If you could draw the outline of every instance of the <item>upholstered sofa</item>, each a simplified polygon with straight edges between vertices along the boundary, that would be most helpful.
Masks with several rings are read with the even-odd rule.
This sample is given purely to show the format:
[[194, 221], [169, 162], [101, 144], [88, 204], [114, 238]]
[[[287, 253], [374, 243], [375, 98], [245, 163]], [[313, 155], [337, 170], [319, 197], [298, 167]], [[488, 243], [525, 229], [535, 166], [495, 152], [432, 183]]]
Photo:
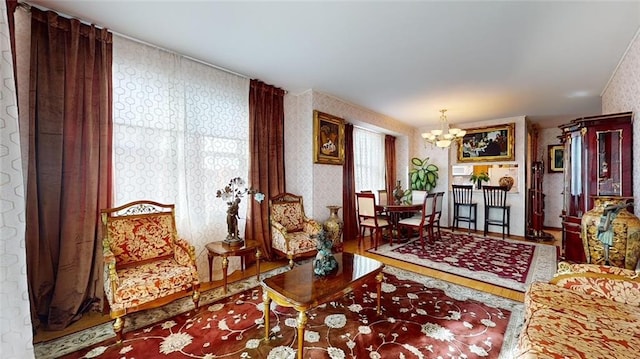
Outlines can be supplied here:
[[572, 264], [560, 262], [556, 276], [548, 283], [536, 282], [532, 284], [525, 294], [525, 323], [519, 338], [517, 358], [597, 358], [636, 359], [640, 357], [640, 279], [638, 272], [622, 268], [589, 264]]

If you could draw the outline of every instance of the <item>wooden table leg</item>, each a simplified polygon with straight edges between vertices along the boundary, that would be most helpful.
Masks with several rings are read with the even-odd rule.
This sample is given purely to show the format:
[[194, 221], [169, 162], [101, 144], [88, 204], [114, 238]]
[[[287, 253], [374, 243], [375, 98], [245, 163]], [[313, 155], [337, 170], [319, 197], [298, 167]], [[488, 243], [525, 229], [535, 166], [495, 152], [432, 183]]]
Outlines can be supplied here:
[[223, 280], [224, 292], [226, 295], [227, 291], [227, 277], [228, 259], [226, 255], [224, 256], [222, 256], [222, 264]]
[[256, 255], [256, 275], [257, 281], [260, 281], [260, 264], [261, 252], [259, 248], [258, 249], [257, 247], [255, 257]]
[[269, 341], [270, 340], [269, 336], [270, 326], [269, 322], [270, 316], [270, 306], [271, 300], [266, 291], [265, 290], [263, 294], [264, 310], [265, 332], [265, 341]]
[[208, 252], [207, 257], [208, 255], [209, 273], [209, 282], [212, 282], [212, 266], [213, 254], [210, 252]]
[[303, 348], [304, 336], [305, 328], [307, 320], [306, 312], [305, 310], [299, 309], [298, 322], [297, 331], [298, 329], [298, 350], [297, 357], [298, 359], [302, 359], [303, 357]]
[[383, 273], [379, 273], [376, 277], [377, 285], [377, 315], [380, 315], [381, 313], [381, 285], [384, 278], [384, 277]]

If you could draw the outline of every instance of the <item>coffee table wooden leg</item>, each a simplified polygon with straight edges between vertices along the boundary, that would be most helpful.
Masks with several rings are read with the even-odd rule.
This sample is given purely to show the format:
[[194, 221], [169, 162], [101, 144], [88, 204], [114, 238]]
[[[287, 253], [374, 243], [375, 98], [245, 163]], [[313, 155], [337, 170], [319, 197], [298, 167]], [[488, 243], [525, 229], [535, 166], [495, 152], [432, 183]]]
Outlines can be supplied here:
[[222, 264], [223, 280], [224, 292], [226, 295], [227, 291], [227, 276], [228, 260], [227, 256], [222, 256]]
[[256, 255], [255, 253], [256, 259], [256, 277], [259, 282], [260, 279], [260, 261], [261, 253], [260, 249], [256, 249]]
[[268, 295], [268, 294], [265, 290], [263, 294], [264, 310], [265, 332], [265, 341], [269, 341], [270, 340], [269, 336], [270, 326], [269, 322], [270, 314], [270, 306], [271, 300]]
[[299, 309], [298, 322], [298, 327], [297, 325], [298, 333], [298, 350], [297, 357], [298, 359], [302, 359], [303, 357], [303, 348], [304, 336], [305, 328], [307, 320], [306, 311], [301, 309]]
[[381, 313], [381, 285], [384, 278], [384, 274], [380, 273], [376, 276], [377, 286], [377, 315], [380, 315]]

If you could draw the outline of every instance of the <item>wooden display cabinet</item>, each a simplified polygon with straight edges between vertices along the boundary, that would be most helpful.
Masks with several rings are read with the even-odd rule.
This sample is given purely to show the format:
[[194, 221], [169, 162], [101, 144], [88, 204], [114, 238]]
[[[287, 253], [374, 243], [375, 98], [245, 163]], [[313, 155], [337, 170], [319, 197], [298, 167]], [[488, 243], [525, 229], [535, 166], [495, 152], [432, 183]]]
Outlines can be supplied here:
[[580, 231], [580, 226], [582, 215], [593, 208], [593, 198], [597, 196], [633, 196], [632, 165], [632, 145], [633, 141], [632, 112], [586, 117], [576, 119], [567, 124], [559, 126], [562, 131], [561, 137], [564, 147], [564, 176], [562, 226], [562, 252], [566, 260], [577, 262], [586, 262]]

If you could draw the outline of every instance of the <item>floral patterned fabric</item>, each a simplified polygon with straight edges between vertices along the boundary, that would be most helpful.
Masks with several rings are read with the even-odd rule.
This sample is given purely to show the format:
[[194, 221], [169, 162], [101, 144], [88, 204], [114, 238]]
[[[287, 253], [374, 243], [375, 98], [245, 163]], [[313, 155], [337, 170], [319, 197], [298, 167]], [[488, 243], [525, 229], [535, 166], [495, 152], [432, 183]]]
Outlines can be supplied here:
[[316, 250], [316, 239], [311, 237], [316, 235], [322, 227], [318, 222], [305, 216], [301, 202], [280, 202], [271, 204], [271, 219], [272, 247], [282, 253], [288, 256], [295, 256], [301, 254], [308, 253]]
[[173, 244], [175, 237], [174, 219], [171, 213], [159, 213], [159, 214], [136, 216], [129, 216], [110, 219], [108, 225], [108, 232], [111, 250], [116, 257], [117, 265], [124, 265], [173, 254]]
[[146, 303], [158, 298], [158, 293], [162, 293], [165, 296], [185, 290], [193, 286], [194, 276], [194, 268], [186, 266], [177, 266], [174, 259], [165, 259], [148, 263], [134, 267], [129, 267], [118, 272], [118, 275], [121, 280], [114, 294], [114, 303], [111, 309], [114, 310], [123, 309]]
[[194, 248], [185, 240], [177, 237], [173, 211], [165, 212], [125, 215], [107, 216], [105, 224], [105, 236], [103, 252], [104, 264], [104, 282], [105, 292], [112, 314], [122, 315], [142, 305], [178, 292], [198, 289], [199, 283], [195, 260]]
[[290, 202], [288, 203], [277, 203], [272, 205], [271, 214], [273, 220], [283, 225], [288, 232], [303, 231], [304, 220], [304, 216], [300, 202]]
[[[618, 268], [586, 264], [576, 265], [563, 263], [559, 266], [561, 274], [557, 275], [550, 283], [534, 282], [525, 294], [525, 324], [519, 339], [519, 358], [637, 358], [640, 351], [640, 281], [626, 275], [634, 272]], [[568, 273], [573, 269], [578, 273]]]

